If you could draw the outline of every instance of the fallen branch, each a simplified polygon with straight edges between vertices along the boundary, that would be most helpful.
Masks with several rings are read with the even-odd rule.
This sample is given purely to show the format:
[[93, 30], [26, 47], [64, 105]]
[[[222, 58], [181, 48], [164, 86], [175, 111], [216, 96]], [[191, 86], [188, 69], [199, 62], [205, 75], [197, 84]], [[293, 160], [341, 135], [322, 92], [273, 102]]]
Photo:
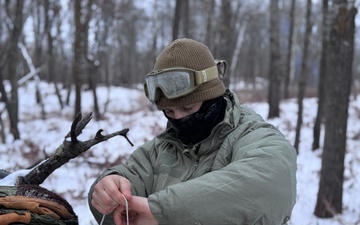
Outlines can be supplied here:
[[112, 133], [108, 135], [103, 135], [100, 133], [104, 130], [101, 129], [97, 132], [94, 138], [86, 141], [80, 141], [76, 138], [82, 133], [82, 131], [92, 118], [92, 112], [83, 118], [81, 114], [78, 114], [72, 124], [70, 132], [66, 135], [64, 140], [62, 144], [58, 147], [54, 155], [50, 157], [32, 170], [31, 172], [26, 175], [22, 177], [18, 177], [17, 185], [26, 184], [33, 184], [38, 185], [42, 183], [51, 173], [72, 159], [75, 158], [89, 149], [93, 146], [99, 143], [107, 140], [113, 137], [118, 136], [122, 136], [133, 146], [132, 142], [128, 138], [126, 135], [129, 130], [127, 128], [117, 132]]

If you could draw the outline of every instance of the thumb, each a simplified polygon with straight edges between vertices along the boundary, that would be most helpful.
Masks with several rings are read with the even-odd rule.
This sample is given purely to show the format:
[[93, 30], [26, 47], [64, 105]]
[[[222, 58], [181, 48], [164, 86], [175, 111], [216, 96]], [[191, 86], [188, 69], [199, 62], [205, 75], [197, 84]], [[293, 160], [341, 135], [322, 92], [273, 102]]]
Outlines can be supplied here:
[[144, 197], [134, 196], [133, 196], [131, 201], [128, 202], [130, 208], [135, 211], [139, 213], [139, 214], [143, 214], [146, 213], [146, 214], [150, 212], [149, 210], [148, 199]]

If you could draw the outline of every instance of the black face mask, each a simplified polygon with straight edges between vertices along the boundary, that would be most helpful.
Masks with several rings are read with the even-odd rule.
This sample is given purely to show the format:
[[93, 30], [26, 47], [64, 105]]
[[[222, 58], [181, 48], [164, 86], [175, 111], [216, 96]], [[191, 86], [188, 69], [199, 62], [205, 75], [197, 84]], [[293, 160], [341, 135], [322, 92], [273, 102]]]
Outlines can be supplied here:
[[203, 140], [209, 136], [212, 130], [217, 124], [223, 120], [225, 114], [226, 106], [226, 100], [221, 96], [214, 99], [204, 101], [201, 107], [197, 112], [182, 118], [178, 119], [173, 119], [169, 117], [164, 113], [166, 117], [171, 124], [175, 132], [177, 138], [184, 144], [189, 145], [195, 144]]

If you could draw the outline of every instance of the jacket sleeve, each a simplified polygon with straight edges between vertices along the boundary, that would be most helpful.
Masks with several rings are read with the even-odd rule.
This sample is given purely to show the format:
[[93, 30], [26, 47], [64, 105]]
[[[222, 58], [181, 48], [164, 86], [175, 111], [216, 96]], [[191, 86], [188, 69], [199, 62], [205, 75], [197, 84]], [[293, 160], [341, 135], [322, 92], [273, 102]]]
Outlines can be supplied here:
[[254, 120], [254, 114], [243, 117], [239, 128], [226, 138], [219, 152], [228, 152], [221, 159], [228, 158], [228, 164], [218, 170], [210, 172], [200, 177], [185, 182], [172, 185], [165, 189], [149, 196], [149, 202], [150, 208], [156, 219], [162, 224], [204, 224], [208, 225], [229, 224], [259, 224], [274, 225], [284, 224], [289, 220], [292, 209], [295, 203], [296, 189], [296, 151], [278, 130], [271, 125], [261, 120]]
[[[117, 174], [127, 178], [131, 181], [132, 185], [132, 194], [137, 196], [148, 197], [148, 190], [150, 190], [152, 186], [153, 180], [153, 173], [152, 169], [151, 160], [156, 157], [154, 151], [149, 151], [146, 149], [154, 149], [154, 140], [146, 143], [134, 151], [131, 155], [129, 160], [124, 165], [122, 164], [112, 167], [104, 171], [95, 181], [91, 187], [89, 192], [88, 197], [89, 206], [91, 211], [98, 223], [102, 220], [103, 215], [99, 212], [91, 205], [92, 195], [94, 190], [94, 186], [104, 177], [111, 174]], [[103, 224], [106, 225], [110, 225], [114, 224], [113, 216], [114, 215], [110, 214], [105, 217]]]

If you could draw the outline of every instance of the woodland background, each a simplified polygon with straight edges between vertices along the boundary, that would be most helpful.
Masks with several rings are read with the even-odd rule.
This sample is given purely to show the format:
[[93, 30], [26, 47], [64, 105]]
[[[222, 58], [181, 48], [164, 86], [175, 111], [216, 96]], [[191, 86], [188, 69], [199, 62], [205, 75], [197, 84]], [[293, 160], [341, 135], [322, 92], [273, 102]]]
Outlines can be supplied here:
[[[141, 89], [144, 77], [151, 69], [157, 55], [171, 40], [181, 37], [193, 38], [207, 44], [216, 59], [227, 60], [228, 68], [224, 81], [227, 86], [232, 85], [243, 101], [267, 101], [269, 108], [268, 118], [280, 117], [280, 102], [289, 98], [296, 98], [298, 103], [298, 112], [295, 141], [294, 146], [298, 149], [302, 125], [303, 101], [304, 97], [318, 97], [317, 115], [314, 124], [313, 151], [323, 146], [321, 177], [315, 215], [321, 217], [331, 217], [342, 212], [342, 199], [344, 175], [344, 159], [346, 152], [347, 125], [349, 98], [356, 98], [360, 88], [359, 82], [360, 78], [359, 35], [356, 31], [358, 18], [357, 13], [359, 2], [352, 0], [250, 0], [246, 1], [216, 0], [200, 0], [196, 1], [182, 0], [165, 1], [157, 0], [82, 0], [67, 1], [47, 0], [17, 1], [0, 0], [0, 45], [1, 141], [8, 142], [10, 136], [12, 141], [22, 139], [18, 126], [19, 120], [19, 100], [18, 89], [30, 79], [47, 82], [53, 85], [60, 111], [70, 104], [70, 96], [75, 92], [73, 116], [82, 111], [81, 95], [84, 90], [92, 91], [94, 119], [102, 121], [107, 106], [99, 107], [97, 96], [97, 87], [111, 85], [137, 89]], [[36, 96], [42, 119], [48, 117], [41, 86], [37, 85]], [[241, 87], [235, 87], [241, 81], [247, 85]], [[322, 141], [320, 131], [326, 131]], [[263, 87], [259, 92], [258, 85]]]

